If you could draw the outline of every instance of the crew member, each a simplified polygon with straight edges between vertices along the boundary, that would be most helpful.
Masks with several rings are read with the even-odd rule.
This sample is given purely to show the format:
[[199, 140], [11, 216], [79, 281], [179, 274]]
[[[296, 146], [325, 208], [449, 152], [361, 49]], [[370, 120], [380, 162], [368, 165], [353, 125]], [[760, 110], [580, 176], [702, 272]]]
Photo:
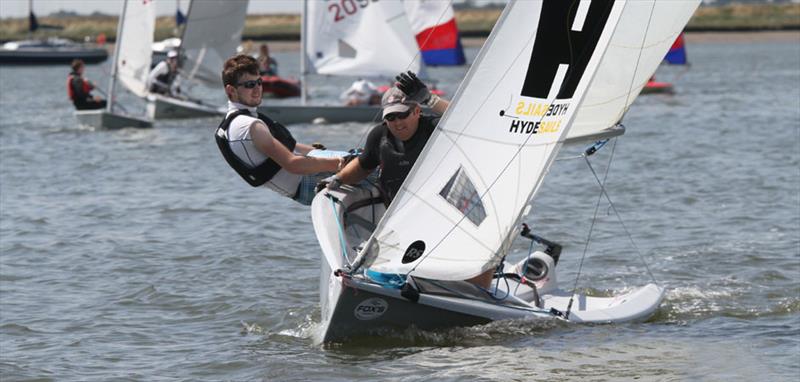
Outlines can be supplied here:
[[86, 110], [101, 109], [106, 107], [107, 102], [98, 96], [92, 96], [91, 91], [96, 87], [93, 83], [83, 77], [85, 69], [85, 65], [83, 61], [79, 59], [74, 59], [71, 64], [72, 72], [68, 75], [67, 82], [67, 87], [68, 95], [77, 110]]
[[310, 205], [315, 193], [315, 187], [319, 180], [341, 169], [346, 162], [346, 152], [332, 152], [327, 150], [320, 144], [309, 145], [296, 142], [289, 130], [256, 110], [262, 99], [262, 82], [257, 61], [249, 55], [238, 55], [228, 59], [224, 64], [222, 75], [225, 92], [229, 99], [227, 115], [216, 131], [215, 137], [223, 156], [231, 167], [246, 181], [253, 186], [263, 186], [306, 205]]

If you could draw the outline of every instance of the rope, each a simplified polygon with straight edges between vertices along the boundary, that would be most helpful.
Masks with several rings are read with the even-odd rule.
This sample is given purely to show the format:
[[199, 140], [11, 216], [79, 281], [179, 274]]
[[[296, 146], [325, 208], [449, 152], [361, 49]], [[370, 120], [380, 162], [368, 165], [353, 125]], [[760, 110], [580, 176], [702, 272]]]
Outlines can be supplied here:
[[[573, 288], [567, 308], [565, 312], [565, 318], [568, 319], [574, 299], [575, 294], [577, 290], [577, 286], [582, 272], [582, 267], [588, 251], [588, 247], [590, 243], [594, 225], [595, 225], [600, 203], [602, 199], [602, 191], [597, 200], [585, 245], [579, 264], [579, 266]], [[610, 156], [603, 182], [605, 181], [609, 172], [611, 162], [616, 144], [616, 139], [614, 145], [612, 148], [612, 153]], [[589, 164], [588, 159], [585, 153], [581, 155], [583, 156]], [[604, 184], [600, 184], [602, 190]], [[599, 179], [595, 176], [599, 183]], [[594, 172], [593, 168], [591, 172]]]
[[[600, 185], [601, 189], [601, 196], [605, 196], [611, 207], [615, 213], [626, 234], [628, 237], [631, 244], [637, 253], [654, 283], [658, 285], [658, 283], [645, 260], [643, 255], [633, 239], [633, 238], [623, 220], [615, 205], [610, 198], [604, 186], [600, 181], [594, 169], [591, 164], [586, 157], [586, 162], [595, 178]], [[606, 170], [606, 177], [608, 173], [608, 169]], [[613, 155], [613, 148], [612, 150], [612, 157]]]
[[338, 232], [339, 239], [342, 251], [342, 255], [344, 259], [346, 264], [350, 263], [349, 259], [347, 255], [347, 252], [344, 235], [344, 230], [342, 224], [339, 219], [337, 210], [336, 209], [336, 202], [332, 196], [328, 195], [332, 205], [335, 220], [337, 224]]

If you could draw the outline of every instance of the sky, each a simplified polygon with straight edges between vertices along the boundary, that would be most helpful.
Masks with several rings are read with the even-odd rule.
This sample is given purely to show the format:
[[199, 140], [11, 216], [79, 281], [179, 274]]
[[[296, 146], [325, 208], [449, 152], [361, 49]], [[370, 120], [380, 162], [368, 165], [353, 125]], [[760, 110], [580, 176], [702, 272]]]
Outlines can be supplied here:
[[[32, 0], [34, 14], [41, 17], [60, 10], [72, 11], [85, 15], [98, 11], [106, 14], [119, 15], [123, 0]], [[295, 0], [250, 0], [248, 6], [248, 14], [283, 13], [300, 13], [302, 2]], [[29, 13], [29, 0], [0, 0], [0, 18], [23, 17]], [[185, 14], [189, 4], [189, 0], [156, 0], [157, 15], [174, 15], [177, 3]]]

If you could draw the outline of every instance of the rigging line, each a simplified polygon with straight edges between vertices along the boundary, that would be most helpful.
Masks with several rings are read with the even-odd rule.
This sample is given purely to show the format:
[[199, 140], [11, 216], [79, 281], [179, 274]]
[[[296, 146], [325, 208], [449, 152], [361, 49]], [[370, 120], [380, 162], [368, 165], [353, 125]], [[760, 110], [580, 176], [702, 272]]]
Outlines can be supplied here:
[[345, 264], [349, 264], [350, 263], [349, 259], [347, 255], [347, 251], [344, 234], [343, 230], [342, 223], [339, 219], [338, 214], [336, 210], [336, 202], [333, 197], [330, 198], [335, 219], [337, 223], [339, 239]]
[[[450, 236], [466, 217], [477, 205], [473, 205], [459, 220], [455, 225], [451, 227], [443, 237], [426, 253], [418, 261], [406, 274], [407, 277], [410, 274], [431, 255], [448, 236]], [[517, 159], [520, 153], [527, 143], [533, 136], [533, 134], [527, 136], [525, 140], [519, 145], [516, 151], [491, 183], [487, 187], [485, 191], [480, 195], [480, 200], [483, 201], [485, 197], [497, 182], [505, 173], [513, 161]], [[513, 65], [525, 49], [530, 41], [535, 37], [538, 32], [532, 34], [515, 59], [500, 78], [504, 78], [510, 70]], [[489, 92], [479, 107], [474, 112], [465, 126], [465, 130], [471, 122], [482, 108], [483, 104], [487, 102], [493, 92]], [[573, 63], [572, 48], [572, 41], [569, 29], [565, 31], [567, 38], [567, 43], [570, 49], [570, 67]], [[558, 94], [568, 82], [566, 78], [561, 82], [561, 89], [554, 95], [552, 100], [547, 100], [551, 103], [558, 98]], [[532, 193], [540, 187], [537, 184], [528, 195], [527, 200], [530, 200]], [[554, 159], [551, 155], [550, 163], [543, 163], [546, 170], [551, 164]], [[594, 26], [602, 31], [605, 28], [606, 24]], [[421, 155], [425, 153], [431, 146], [426, 144], [426, 148]], [[499, 86], [501, 82], [498, 82], [493, 89]], [[558, 141], [549, 144], [558, 145]], [[539, 121], [545, 119], [543, 114]], [[577, 3], [573, 0], [573, 7]], [[613, 2], [608, 6], [613, 7]], [[562, 137], [566, 137], [562, 131]], [[538, 183], [541, 184], [541, 178]], [[568, 21], [565, 25], [569, 25]], [[567, 16], [569, 19], [569, 12]], [[580, 52], [584, 54], [587, 52]]]
[[[573, 304], [575, 295], [582, 271], [583, 266], [591, 239], [593, 231], [593, 228], [596, 222], [600, 204], [602, 197], [602, 191], [598, 196], [596, 204], [584, 248], [580, 261], [573, 288], [565, 313], [565, 318], [569, 320], [569, 315]], [[604, 182], [607, 177], [610, 167], [611, 160], [613, 157], [613, 150], [612, 154], [609, 158], [609, 160], [604, 177]], [[588, 163], [588, 157], [584, 155], [583, 156]], [[600, 181], [595, 174], [595, 177], [599, 183]], [[616, 138], [615, 140], [615, 146], [616, 144]], [[602, 183], [601, 188], [602, 190]]]
[[641, 59], [644, 47], [651, 23], [654, 11], [655, 5], [655, 0], [653, 0], [652, 6], [650, 12], [645, 30], [639, 50], [636, 62], [630, 79], [625, 105], [625, 109], [622, 117], [619, 118], [621, 122], [628, 109], [631, 101], [630, 99], [633, 87], [634, 87], [635, 79]]
[[[585, 159], [591, 171], [601, 188], [601, 196], [605, 196], [611, 207], [613, 209], [625, 232], [628, 237], [631, 244], [637, 253], [654, 283], [658, 285], [658, 283], [650, 269], [641, 251], [638, 247], [623, 220], [615, 205], [610, 198], [604, 185], [605, 177], [603, 182], [601, 182], [590, 162], [586, 156]], [[612, 148], [612, 158], [615, 149], [616, 141], [615, 144]], [[605, 172], [607, 177], [608, 168]], [[610, 163], [611, 157], [609, 160], [609, 165]]]

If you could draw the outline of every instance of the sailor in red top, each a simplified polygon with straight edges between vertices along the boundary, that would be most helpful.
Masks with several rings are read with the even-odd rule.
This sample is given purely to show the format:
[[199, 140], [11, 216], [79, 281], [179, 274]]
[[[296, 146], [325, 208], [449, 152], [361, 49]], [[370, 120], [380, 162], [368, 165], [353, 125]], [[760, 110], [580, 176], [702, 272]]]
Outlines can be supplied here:
[[85, 69], [85, 65], [83, 61], [79, 59], [74, 59], [71, 65], [72, 70], [67, 79], [67, 89], [69, 98], [73, 103], [77, 110], [84, 110], [101, 109], [106, 107], [106, 101], [97, 96], [92, 96], [90, 93], [95, 87], [93, 83], [82, 77]]

